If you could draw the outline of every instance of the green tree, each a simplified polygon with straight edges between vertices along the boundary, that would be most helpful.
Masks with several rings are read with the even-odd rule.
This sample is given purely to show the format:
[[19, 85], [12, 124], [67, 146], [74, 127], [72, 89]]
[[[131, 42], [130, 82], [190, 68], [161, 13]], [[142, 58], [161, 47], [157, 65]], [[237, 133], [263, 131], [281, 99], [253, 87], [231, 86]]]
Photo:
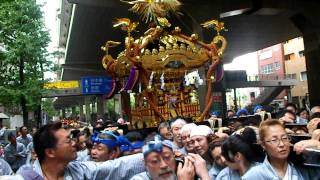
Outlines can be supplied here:
[[0, 103], [7, 107], [14, 107], [19, 105], [23, 113], [24, 124], [28, 125], [28, 111], [33, 111], [39, 109], [41, 102], [41, 97], [43, 92], [44, 72], [47, 71], [50, 65], [46, 58], [48, 55], [46, 48], [50, 40], [48, 32], [44, 25], [42, 13], [39, 6], [36, 2], [36, 0], [0, 0]]
[[54, 105], [54, 99], [52, 98], [45, 98], [44, 100], [43, 98], [42, 104], [42, 108], [45, 113], [46, 111], [47, 116], [50, 118], [51, 118], [56, 115], [58, 114], [53, 105]]

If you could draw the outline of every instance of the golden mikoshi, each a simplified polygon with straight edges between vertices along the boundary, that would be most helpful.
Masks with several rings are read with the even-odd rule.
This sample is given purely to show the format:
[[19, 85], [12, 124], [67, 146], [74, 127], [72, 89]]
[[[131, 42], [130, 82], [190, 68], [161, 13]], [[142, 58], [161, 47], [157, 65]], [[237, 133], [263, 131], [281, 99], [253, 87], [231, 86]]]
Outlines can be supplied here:
[[[138, 91], [135, 96], [136, 100], [135, 109], [131, 110], [132, 118], [133, 121], [150, 120], [150, 126], [156, 126], [160, 120], [166, 120], [176, 115], [187, 117], [196, 117], [198, 121], [204, 120], [210, 109], [212, 104], [212, 83], [222, 78], [217, 76], [217, 68], [221, 63], [220, 59], [226, 47], [227, 43], [224, 37], [220, 35], [221, 30], [225, 30], [224, 23], [216, 20], [207, 21], [201, 25], [205, 28], [213, 28], [217, 35], [213, 37], [212, 41], [207, 43], [199, 39], [198, 34], [184, 35], [180, 27], [175, 27], [170, 23], [166, 17], [171, 13], [175, 13], [182, 4], [176, 0], [139, 0], [135, 1], [124, 1], [134, 6], [130, 9], [141, 15], [143, 20], [155, 22], [156, 26], [152, 26], [141, 36], [136, 37], [133, 35], [140, 23], [134, 22], [127, 18], [119, 18], [114, 21], [114, 28], [120, 28], [128, 33], [124, 40], [125, 45], [125, 49], [119, 53], [117, 58], [113, 58], [109, 53], [108, 49], [117, 46], [121, 42], [109, 41], [102, 48], [106, 53], [102, 60], [103, 67], [106, 69], [107, 73], [118, 79], [122, 85], [121, 91], [130, 92], [137, 85], [139, 86]], [[200, 113], [199, 102], [195, 99], [198, 97], [195, 90], [197, 86], [186, 79], [186, 73], [201, 67], [206, 63], [210, 63], [206, 76], [207, 93], [206, 96], [206, 105], [204, 110]]]

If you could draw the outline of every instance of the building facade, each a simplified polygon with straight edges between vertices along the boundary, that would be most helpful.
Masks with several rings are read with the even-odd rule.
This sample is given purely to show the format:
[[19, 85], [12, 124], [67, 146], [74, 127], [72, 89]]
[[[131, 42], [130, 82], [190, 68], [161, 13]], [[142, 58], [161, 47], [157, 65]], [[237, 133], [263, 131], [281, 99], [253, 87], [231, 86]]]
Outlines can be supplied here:
[[[276, 44], [276, 45], [257, 51], [258, 66], [259, 72], [259, 79], [262, 80], [274, 80], [281, 79], [285, 78], [286, 70], [285, 72], [284, 52], [283, 45], [281, 44]], [[287, 90], [283, 90], [275, 99], [273, 102], [278, 103], [283, 106], [286, 102], [287, 98]], [[270, 89], [266, 88], [261, 88], [262, 93], [264, 92], [262, 91], [267, 91]]]
[[304, 53], [304, 44], [302, 36], [294, 39], [286, 41], [283, 45], [284, 54], [285, 66], [285, 72], [288, 74], [296, 74], [296, 76], [298, 80], [298, 84], [291, 89], [292, 102], [298, 105], [300, 108], [305, 106], [306, 103], [308, 103], [308, 92], [307, 75], [305, 58]]

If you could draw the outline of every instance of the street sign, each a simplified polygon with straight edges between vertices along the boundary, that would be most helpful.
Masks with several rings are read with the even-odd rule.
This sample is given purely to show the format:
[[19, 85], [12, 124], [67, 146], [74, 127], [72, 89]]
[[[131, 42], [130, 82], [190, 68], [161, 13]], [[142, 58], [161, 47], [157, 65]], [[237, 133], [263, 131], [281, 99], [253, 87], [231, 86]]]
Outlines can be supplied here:
[[49, 82], [44, 84], [44, 88], [47, 89], [65, 89], [78, 88], [80, 87], [79, 82], [80, 81], [59, 81], [55, 82]]
[[111, 91], [113, 90], [113, 81], [112, 77], [104, 76], [90, 76], [88, 77], [82, 77], [81, 80], [81, 86], [82, 94], [86, 95], [95, 94], [107, 94]]

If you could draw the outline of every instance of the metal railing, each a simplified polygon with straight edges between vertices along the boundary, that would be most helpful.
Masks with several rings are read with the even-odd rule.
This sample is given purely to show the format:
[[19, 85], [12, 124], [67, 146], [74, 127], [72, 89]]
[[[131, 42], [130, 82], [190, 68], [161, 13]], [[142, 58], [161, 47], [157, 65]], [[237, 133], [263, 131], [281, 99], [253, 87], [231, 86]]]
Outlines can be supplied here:
[[247, 81], [268, 81], [285, 80], [295, 80], [297, 79], [297, 75], [295, 74], [259, 74], [255, 75], [248, 75], [247, 77]]

